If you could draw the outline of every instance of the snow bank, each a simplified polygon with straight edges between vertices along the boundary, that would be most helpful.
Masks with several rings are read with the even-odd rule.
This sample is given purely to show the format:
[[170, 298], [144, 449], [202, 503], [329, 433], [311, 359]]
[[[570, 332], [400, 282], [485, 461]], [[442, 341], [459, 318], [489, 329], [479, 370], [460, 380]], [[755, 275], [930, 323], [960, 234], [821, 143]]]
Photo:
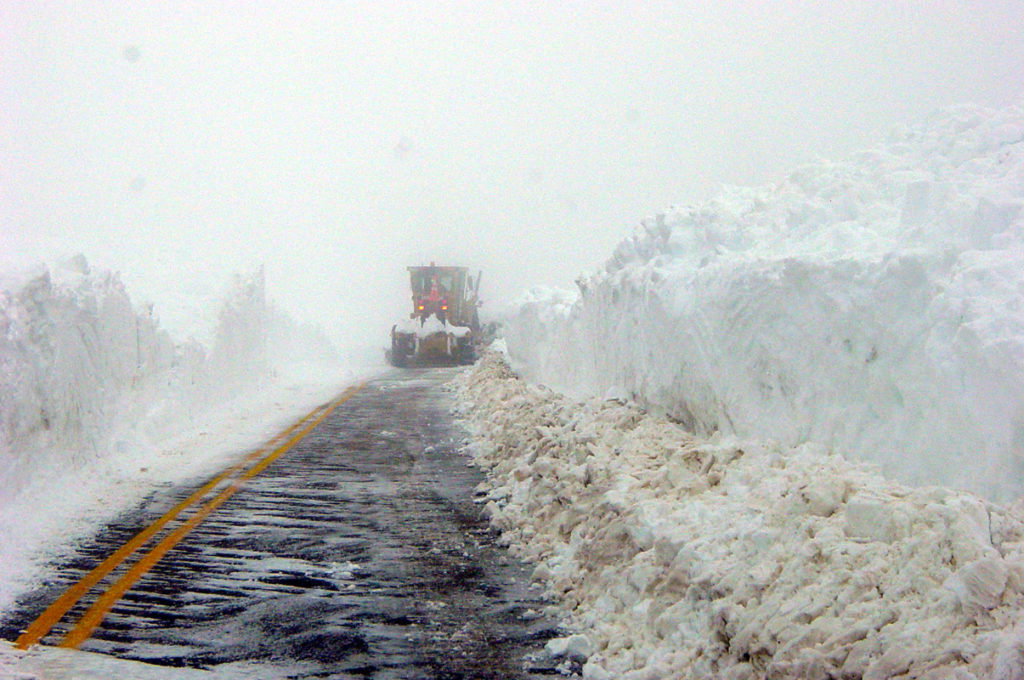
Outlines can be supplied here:
[[157, 382], [179, 373], [198, 378], [203, 357], [200, 347], [177, 348], [166, 334], [159, 330], [150, 310], [135, 311], [121, 282], [112, 274], [91, 275], [84, 258], [76, 257], [54, 273], [42, 268], [18, 280], [6, 280], [0, 293], [0, 423], [0, 502], [8, 499], [45, 466], [42, 456], [60, 457], [65, 465], [79, 466], [105, 452], [101, 450], [119, 421], [138, 406], [139, 396]]
[[517, 555], [536, 564], [534, 573], [571, 612], [578, 634], [562, 642], [586, 658], [585, 679], [731, 678], [940, 678], [1010, 680], [1024, 675], [1024, 507], [1002, 508], [972, 494], [936, 487], [912, 489], [887, 480], [865, 463], [853, 463], [808, 444], [792, 448], [721, 436], [700, 440], [669, 420], [615, 400], [577, 402], [517, 378], [500, 355], [493, 352], [458, 380], [462, 412], [474, 437], [468, 451], [489, 476], [481, 488], [491, 520]]
[[132, 494], [175, 475], [193, 473], [226, 442], [238, 447], [253, 445], [255, 438], [241, 444], [225, 432], [223, 442], [204, 442], [202, 451], [181, 452], [178, 444], [216, 430], [223, 421], [251, 437], [276, 423], [243, 424], [248, 414], [270, 418], [268, 407], [294, 398], [303, 402], [278, 409], [288, 413], [305, 408], [339, 389], [352, 373], [321, 333], [298, 325], [266, 301], [263, 271], [235, 278], [221, 305], [211, 347], [207, 348], [195, 341], [175, 342], [159, 325], [151, 307], [136, 309], [117, 275], [91, 271], [84, 257], [78, 256], [63, 265], [0, 278], [0, 608], [10, 603], [17, 579], [33, 575], [29, 559], [44, 542], [55, 542], [71, 520], [105, 494], [104, 506], [111, 510], [131, 500], [123, 495], [110, 499], [111, 483], [147, 476]]
[[706, 204], [660, 213], [620, 244], [603, 270], [579, 279], [579, 294], [535, 290], [506, 322], [506, 336], [515, 367], [530, 377], [575, 395], [601, 395], [612, 389], [667, 412], [697, 432], [775, 438], [785, 446], [813, 442], [849, 456], [880, 463], [888, 473], [907, 483], [943, 483], [1004, 500], [1024, 493], [1024, 111], [1020, 106], [998, 111], [963, 106], [942, 112], [924, 125], [895, 132], [887, 145], [840, 162], [803, 167], [775, 186], [727, 189]]

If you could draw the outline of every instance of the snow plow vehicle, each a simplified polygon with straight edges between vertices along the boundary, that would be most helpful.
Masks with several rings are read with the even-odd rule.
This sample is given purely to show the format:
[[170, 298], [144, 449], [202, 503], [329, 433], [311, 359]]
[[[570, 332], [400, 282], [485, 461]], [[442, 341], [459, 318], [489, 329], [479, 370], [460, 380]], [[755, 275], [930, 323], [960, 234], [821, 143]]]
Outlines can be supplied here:
[[385, 352], [389, 363], [397, 367], [418, 366], [441, 366], [473, 363], [476, 359], [476, 349], [480, 334], [478, 308], [480, 304], [479, 290], [482, 271], [474, 280], [467, 267], [441, 266], [432, 263], [428, 266], [409, 266], [413, 310], [409, 317], [394, 325], [391, 330], [391, 348]]

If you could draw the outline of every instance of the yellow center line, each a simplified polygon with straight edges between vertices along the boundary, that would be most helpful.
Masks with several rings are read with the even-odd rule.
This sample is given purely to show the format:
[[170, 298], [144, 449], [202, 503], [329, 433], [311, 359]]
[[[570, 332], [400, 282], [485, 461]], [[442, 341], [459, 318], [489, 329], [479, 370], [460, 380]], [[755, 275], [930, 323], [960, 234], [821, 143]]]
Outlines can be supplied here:
[[244, 482], [258, 474], [302, 439], [336, 408], [363, 387], [362, 383], [335, 401], [300, 431], [243, 474], [230, 485], [202, 507], [188, 521], [166, 537], [145, 555], [101, 595], [60, 643], [61, 647], [76, 648], [89, 638], [115, 603], [172, 548], [178, 543], [211, 513], [239, 490]]
[[212, 479], [126, 543], [64, 592], [52, 605], [37, 618], [15, 642], [16, 648], [26, 649], [41, 640], [64, 615], [94, 586], [171, 521], [231, 475], [266, 452], [273, 444], [282, 439], [320, 411], [319, 407], [283, 432], [277, 435], [266, 445], [249, 454], [240, 462]]
[[[267, 443], [248, 455], [240, 462], [215, 477], [130, 540], [70, 587], [28, 627], [15, 642], [15, 647], [24, 650], [39, 642], [68, 611], [93, 587], [182, 512], [193, 505], [217, 486], [314, 418], [317, 424], [331, 411], [354, 394], [363, 384], [348, 389], [333, 403], [325, 407], [320, 406], [274, 437]], [[303, 436], [314, 426], [310, 426], [284, 446], [277, 449], [270, 455], [275, 459]], [[240, 479], [248, 479], [257, 466], [261, 472], [266, 466], [260, 462]]]

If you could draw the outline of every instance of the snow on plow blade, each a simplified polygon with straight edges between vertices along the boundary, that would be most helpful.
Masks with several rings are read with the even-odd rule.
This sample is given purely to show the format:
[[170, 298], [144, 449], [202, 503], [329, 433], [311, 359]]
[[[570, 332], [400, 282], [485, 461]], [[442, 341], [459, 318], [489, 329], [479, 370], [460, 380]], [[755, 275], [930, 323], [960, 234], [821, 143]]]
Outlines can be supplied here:
[[392, 332], [392, 347], [387, 353], [389, 362], [395, 366], [441, 366], [474, 363], [476, 354], [474, 347], [472, 330], [467, 327], [449, 325], [434, 318], [429, 318], [421, 325], [412, 319], [408, 324], [396, 324]]

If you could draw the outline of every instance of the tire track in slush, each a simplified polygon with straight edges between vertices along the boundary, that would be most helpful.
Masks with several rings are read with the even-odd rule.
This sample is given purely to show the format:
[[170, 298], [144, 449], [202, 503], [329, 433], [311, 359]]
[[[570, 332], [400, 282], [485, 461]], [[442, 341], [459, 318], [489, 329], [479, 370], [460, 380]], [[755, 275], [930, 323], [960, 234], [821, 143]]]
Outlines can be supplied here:
[[[539, 591], [529, 586], [528, 571], [499, 548], [471, 496], [481, 477], [457, 451], [462, 434], [451, 422], [451, 395], [442, 387], [458, 369], [396, 372], [369, 384], [331, 414], [294, 447], [225, 500], [146, 573], [112, 607], [81, 649], [158, 664], [216, 670], [219, 666], [255, 678], [548, 678], [557, 671], [541, 649], [557, 631]], [[109, 527], [69, 557], [52, 584], [26, 596], [0, 626], [4, 638], [14, 639], [61, 591], [201, 484], [165, 491]], [[79, 603], [42, 641], [57, 645], [92, 603], [88, 600]], [[124, 571], [116, 571], [103, 582], [105, 588]]]

